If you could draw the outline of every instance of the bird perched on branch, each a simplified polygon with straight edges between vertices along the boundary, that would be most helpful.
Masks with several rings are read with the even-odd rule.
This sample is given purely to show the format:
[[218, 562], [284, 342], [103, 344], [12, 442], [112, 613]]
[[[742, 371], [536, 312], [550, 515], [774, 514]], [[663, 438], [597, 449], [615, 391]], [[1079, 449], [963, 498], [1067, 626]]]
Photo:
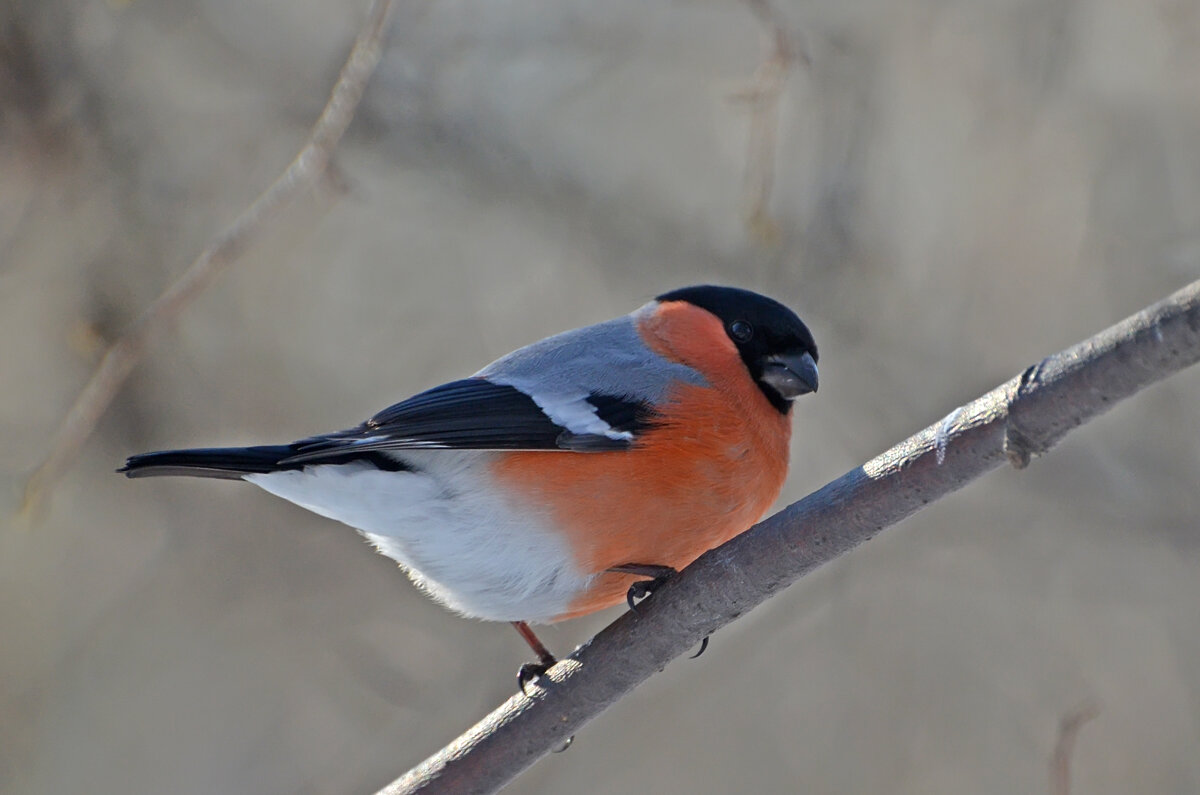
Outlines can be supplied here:
[[398, 561], [415, 583], [441, 604], [468, 617], [512, 622], [539, 658], [517, 674], [522, 689], [557, 661], [528, 626], [587, 614], [643, 595], [703, 553], [749, 528], [766, 512], [781, 490], [787, 472], [792, 399], [817, 390], [817, 349], [809, 330], [790, 309], [765, 296], [732, 287], [693, 286], [666, 293], [628, 315], [550, 337], [506, 355], [467, 378], [441, 385], [391, 406], [355, 428], [274, 446], [172, 450], [134, 455], [120, 471], [131, 477], [179, 475], [245, 480], [306, 509], [356, 528], [384, 554]]

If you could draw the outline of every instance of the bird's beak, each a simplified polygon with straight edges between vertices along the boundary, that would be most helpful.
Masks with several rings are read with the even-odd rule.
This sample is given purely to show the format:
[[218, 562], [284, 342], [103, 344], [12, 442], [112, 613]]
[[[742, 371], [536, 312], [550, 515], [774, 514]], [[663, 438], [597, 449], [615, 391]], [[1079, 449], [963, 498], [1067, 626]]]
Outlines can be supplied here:
[[811, 392], [816, 392], [818, 388], [818, 371], [815, 361], [809, 353], [789, 354], [766, 357], [763, 362], [763, 369], [760, 380], [774, 389], [784, 399], [789, 400]]

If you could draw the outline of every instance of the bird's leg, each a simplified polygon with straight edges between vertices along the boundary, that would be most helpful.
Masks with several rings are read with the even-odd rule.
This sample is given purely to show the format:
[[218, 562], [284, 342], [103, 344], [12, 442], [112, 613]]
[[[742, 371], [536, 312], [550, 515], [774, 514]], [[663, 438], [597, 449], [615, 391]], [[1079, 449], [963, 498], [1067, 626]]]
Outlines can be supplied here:
[[[636, 610], [638, 602], [651, 594], [660, 586], [668, 580], [678, 574], [677, 570], [669, 566], [650, 564], [629, 563], [609, 568], [607, 572], [629, 574], [650, 578], [645, 580], [640, 580], [631, 584], [627, 592], [627, 602], [631, 610]], [[695, 659], [704, 653], [708, 646], [709, 640], [707, 635], [702, 641], [699, 650], [690, 658]]]
[[523, 694], [528, 695], [526, 688], [527, 684], [545, 674], [551, 667], [557, 663], [557, 659], [538, 638], [525, 621], [512, 621], [512, 625], [538, 657], [538, 663], [526, 663], [521, 666], [517, 675], [518, 686]]

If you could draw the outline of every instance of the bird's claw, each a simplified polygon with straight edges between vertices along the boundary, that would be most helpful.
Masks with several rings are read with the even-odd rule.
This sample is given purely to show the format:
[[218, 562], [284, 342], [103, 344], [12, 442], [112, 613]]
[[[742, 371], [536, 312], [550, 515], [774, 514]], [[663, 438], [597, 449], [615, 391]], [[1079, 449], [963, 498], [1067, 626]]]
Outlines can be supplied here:
[[523, 664], [519, 669], [517, 675], [517, 680], [518, 686], [523, 695], [529, 696], [527, 685], [545, 675], [550, 668], [554, 665], [556, 661], [552, 661], [534, 663], [530, 662]]
[[638, 602], [652, 594], [659, 587], [678, 573], [673, 567], [661, 565], [631, 563], [607, 569], [611, 572], [646, 577], [647, 579], [635, 581], [627, 590], [626, 599], [628, 605], [631, 610], [635, 610]]
[[636, 610], [638, 602], [652, 594], [655, 589], [664, 582], [666, 578], [659, 578], [648, 580], [639, 580], [630, 585], [627, 591], [626, 598], [630, 610]]

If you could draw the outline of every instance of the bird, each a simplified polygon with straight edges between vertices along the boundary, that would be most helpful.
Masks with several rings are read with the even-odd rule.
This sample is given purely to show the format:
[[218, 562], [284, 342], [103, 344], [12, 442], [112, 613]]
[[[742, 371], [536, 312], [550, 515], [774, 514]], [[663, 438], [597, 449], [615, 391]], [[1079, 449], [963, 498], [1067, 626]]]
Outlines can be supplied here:
[[395, 560], [420, 589], [453, 612], [479, 619], [512, 623], [538, 659], [521, 667], [516, 678], [522, 691], [558, 661], [529, 626], [558, 622], [645, 597], [693, 560], [754, 525], [778, 498], [788, 471], [793, 400], [818, 390], [818, 348], [808, 328], [791, 309], [771, 298], [736, 286], [696, 285], [665, 292], [627, 315], [551, 336], [507, 354], [467, 378], [436, 386], [389, 407], [354, 428], [278, 445], [170, 450], [132, 455], [118, 471], [130, 478], [179, 475], [240, 480], [359, 531], [381, 553]]

